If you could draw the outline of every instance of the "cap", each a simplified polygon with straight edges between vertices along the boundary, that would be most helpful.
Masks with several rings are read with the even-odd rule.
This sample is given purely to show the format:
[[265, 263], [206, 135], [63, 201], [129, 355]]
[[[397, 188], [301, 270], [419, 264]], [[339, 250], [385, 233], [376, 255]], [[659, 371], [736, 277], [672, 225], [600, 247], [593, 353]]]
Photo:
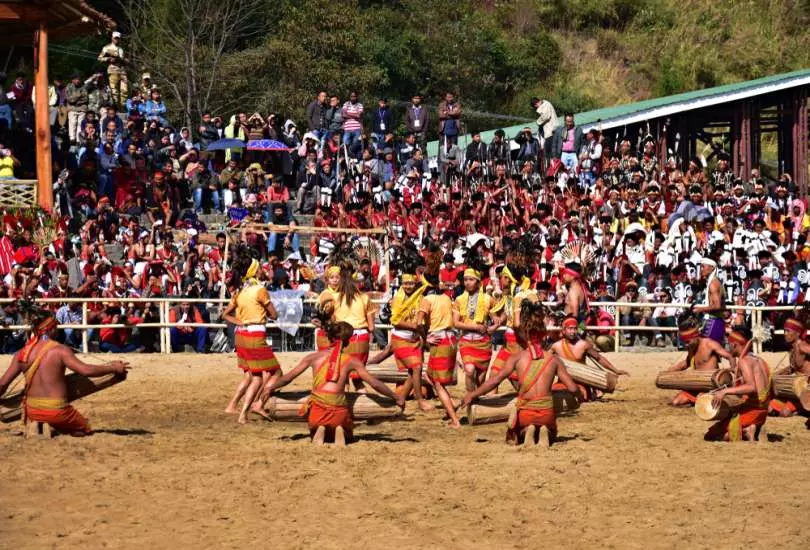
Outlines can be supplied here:
[[142, 74], [142, 80], [152, 79], [150, 73], [146, 72]]
[[112, 38], [119, 38], [121, 37], [121, 33], [119, 31], [115, 31], [113, 32], [112, 33]]

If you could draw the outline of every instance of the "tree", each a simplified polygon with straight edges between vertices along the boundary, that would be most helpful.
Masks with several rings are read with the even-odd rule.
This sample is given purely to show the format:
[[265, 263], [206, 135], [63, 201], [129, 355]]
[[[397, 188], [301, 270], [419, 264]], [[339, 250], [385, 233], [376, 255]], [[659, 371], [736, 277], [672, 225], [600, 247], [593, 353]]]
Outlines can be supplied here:
[[266, 0], [118, 0], [123, 14], [132, 59], [142, 67], [147, 68], [156, 83], [165, 89], [182, 114], [186, 126], [190, 126], [206, 111], [228, 111], [240, 104], [250, 103], [250, 98], [234, 96], [222, 83], [231, 75], [246, 68], [238, 64], [239, 51], [266, 31]]

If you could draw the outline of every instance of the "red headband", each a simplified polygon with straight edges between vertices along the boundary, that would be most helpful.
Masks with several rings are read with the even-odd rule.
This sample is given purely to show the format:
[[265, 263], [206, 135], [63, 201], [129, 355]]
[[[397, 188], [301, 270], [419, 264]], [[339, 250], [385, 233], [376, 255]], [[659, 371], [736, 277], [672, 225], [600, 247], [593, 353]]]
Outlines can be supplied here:
[[568, 318], [564, 320], [562, 324], [563, 328], [575, 328], [579, 325], [578, 324], [577, 320], [572, 318]]
[[690, 342], [699, 337], [699, 332], [697, 327], [691, 328], [679, 331], [679, 336], [682, 341], [686, 343]]
[[575, 278], [580, 278], [582, 274], [570, 268], [566, 267], [565, 266], [562, 270], [562, 274], [567, 275], [569, 275]]
[[52, 330], [57, 326], [57, 321], [55, 317], [49, 316], [39, 324], [35, 327], [34, 332], [39, 336], [46, 334]]
[[785, 331], [790, 331], [800, 335], [804, 333], [805, 329], [802, 323], [796, 319], [790, 318], [784, 322], [783, 327]]
[[738, 332], [732, 331], [728, 337], [729, 343], [735, 343], [739, 345], [747, 345], [748, 339], [744, 336]]

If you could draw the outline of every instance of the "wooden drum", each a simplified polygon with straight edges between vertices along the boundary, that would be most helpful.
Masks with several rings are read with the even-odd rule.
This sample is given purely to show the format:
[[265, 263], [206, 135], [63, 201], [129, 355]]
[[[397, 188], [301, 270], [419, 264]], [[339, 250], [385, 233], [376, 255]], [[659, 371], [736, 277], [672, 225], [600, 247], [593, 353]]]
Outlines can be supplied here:
[[[469, 424], [476, 425], [505, 422], [509, 419], [510, 415], [515, 408], [515, 402], [517, 398], [517, 393], [512, 393], [489, 395], [483, 396], [475, 400], [467, 409], [467, 416]], [[569, 413], [579, 408], [580, 403], [575, 395], [567, 391], [553, 391], [552, 397], [556, 414]]]
[[407, 370], [403, 371], [398, 370], [395, 364], [387, 364], [367, 365], [366, 370], [373, 376], [383, 382], [395, 384], [403, 383], [407, 380], [409, 373]]
[[575, 382], [601, 390], [607, 393], [614, 393], [618, 379], [617, 375], [594, 365], [580, 363], [560, 358], [571, 377]]
[[789, 375], [777, 375], [773, 377], [773, 387], [776, 396], [780, 398], [799, 399], [802, 393], [808, 389], [808, 379], [807, 375], [795, 374]]
[[716, 406], [713, 403], [714, 394], [709, 393], [705, 393], [698, 396], [695, 406], [695, 413], [701, 420], [708, 421], [717, 421], [722, 420], [731, 415], [734, 410], [744, 403], [745, 399], [740, 396], [730, 395], [724, 396], [723, 400]]
[[[353, 419], [358, 421], [371, 420], [380, 420], [393, 419], [401, 416], [402, 412], [393, 399], [375, 394], [361, 394], [347, 391], [347, 399], [352, 412]], [[309, 397], [309, 392], [299, 391], [301, 392], [285, 392], [272, 395], [265, 404], [269, 416], [275, 421], [303, 422], [307, 420], [306, 416], [299, 416], [299, 411]]]
[[672, 372], [663, 372], [659, 373], [656, 379], [656, 387], [663, 389], [681, 390], [690, 391], [709, 391], [724, 386], [730, 386], [733, 382], [733, 375], [731, 371], [727, 369], [697, 370], [692, 369], [685, 369], [687, 370]]

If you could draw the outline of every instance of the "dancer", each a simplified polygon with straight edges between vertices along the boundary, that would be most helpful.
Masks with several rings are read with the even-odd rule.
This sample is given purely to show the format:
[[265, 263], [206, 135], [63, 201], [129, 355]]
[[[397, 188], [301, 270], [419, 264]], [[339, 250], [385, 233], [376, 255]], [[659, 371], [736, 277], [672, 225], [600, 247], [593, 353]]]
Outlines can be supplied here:
[[540, 344], [545, 335], [545, 306], [541, 303], [534, 303], [525, 299], [521, 306], [521, 320], [519, 332], [521, 344], [525, 349], [511, 356], [496, 376], [490, 378], [479, 387], [465, 394], [462, 405], [470, 405], [474, 399], [492, 390], [515, 370], [518, 374], [519, 387], [515, 413], [510, 418], [506, 439], [508, 444], [540, 444], [543, 448], [552, 445], [557, 435], [557, 427], [552, 395], [552, 387], [556, 378], [572, 393], [576, 393], [577, 386], [563, 364], [552, 354], [545, 354]]
[[125, 378], [128, 368], [128, 363], [115, 361], [101, 365], [91, 365], [83, 362], [76, 357], [72, 349], [53, 340], [57, 328], [57, 322], [52, 312], [40, 309], [26, 302], [22, 302], [27, 310], [27, 322], [33, 327], [31, 336], [23, 348], [14, 355], [8, 368], [0, 379], [0, 396], [2, 396], [18, 375], [23, 374], [25, 378], [25, 390], [24, 413], [26, 421], [35, 421], [49, 424], [53, 428], [62, 433], [77, 436], [89, 435], [93, 432], [87, 419], [68, 403], [68, 390], [65, 372], [66, 368], [87, 377], [97, 377], [112, 373]]
[[[266, 288], [258, 279], [260, 268], [259, 261], [250, 256], [247, 248], [236, 251], [232, 269], [235, 287], [242, 287], [234, 295], [223, 313], [223, 319], [237, 326], [235, 340], [238, 365], [245, 375], [225, 410], [226, 414], [239, 412], [238, 423], [243, 424], [248, 423], [248, 410], [265, 417], [262, 400], [255, 401], [263, 385], [268, 386], [273, 380], [281, 375], [279, 363], [271, 347], [266, 342], [266, 322], [277, 319], [277, 313]], [[244, 397], [242, 407], [238, 410], [238, 401]]]
[[[339, 298], [340, 270], [339, 266], [334, 265], [329, 267], [326, 271], [325, 278], [327, 286], [320, 294], [318, 298], [318, 304], [322, 306], [329, 301], [337, 302]], [[317, 319], [313, 318], [312, 323], [317, 327], [315, 332], [316, 346], [317, 351], [321, 351], [330, 347], [330, 342], [323, 327], [319, 326], [321, 322]]]
[[456, 383], [455, 377], [456, 337], [453, 331], [453, 305], [451, 299], [439, 289], [439, 270], [441, 262], [441, 251], [435, 244], [431, 244], [425, 258], [426, 265], [423, 277], [428, 286], [425, 290], [418, 310], [417, 325], [427, 325], [427, 342], [429, 346], [429, 355], [427, 375], [433, 386], [450, 419], [449, 427], [456, 429], [460, 427], [460, 421], [451, 398], [446, 388]]
[[713, 405], [717, 407], [725, 395], [736, 395], [744, 397], [744, 402], [730, 417], [715, 424], [705, 434], [704, 439], [708, 441], [755, 441], [759, 439], [761, 429], [767, 419], [768, 411], [768, 403], [772, 395], [772, 380], [770, 370], [766, 362], [748, 352], [750, 336], [745, 328], [737, 328], [728, 334], [728, 342], [733, 356], [739, 359], [737, 363], [739, 368], [735, 372], [735, 378], [737, 382], [734, 386], [717, 390], [714, 395]]
[[[527, 270], [527, 255], [532, 243], [523, 239], [516, 248], [507, 255], [506, 262], [500, 273], [500, 285], [503, 293], [503, 297], [498, 304], [494, 306], [490, 313], [500, 313], [497, 323], [506, 324], [505, 339], [505, 344], [498, 352], [491, 366], [490, 378], [496, 376], [504, 367], [509, 357], [521, 351], [516, 332], [520, 328], [521, 308], [524, 300], [534, 303], [538, 301], [537, 292], [531, 289], [531, 280], [526, 276]], [[518, 373], [513, 370], [509, 377], [509, 381], [516, 390], [518, 389]]]
[[321, 322], [333, 346], [325, 350], [320, 350], [308, 355], [294, 368], [285, 375], [273, 381], [266, 390], [270, 393], [292, 382], [308, 368], [312, 368], [313, 380], [312, 391], [309, 399], [300, 414], [306, 414], [312, 442], [321, 445], [328, 440], [333, 440], [337, 446], [344, 446], [353, 439], [353, 420], [345, 391], [350, 374], [354, 373], [378, 392], [395, 400], [402, 409], [405, 404], [404, 397], [397, 394], [373, 376], [369, 374], [361, 363], [348, 355], [346, 351], [354, 331], [353, 327], [345, 322], [332, 323], [328, 317]]
[[418, 409], [425, 412], [435, 409], [433, 405], [425, 401], [422, 390], [423, 346], [425, 337], [423, 325], [418, 325], [418, 310], [425, 292], [430, 285], [415, 275], [421, 259], [418, 254], [406, 255], [401, 260], [403, 273], [400, 277], [401, 285], [391, 302], [391, 317], [390, 322], [393, 328], [388, 346], [370, 360], [368, 364], [378, 364], [393, 353], [399, 371], [407, 371], [409, 375], [406, 381], [398, 390], [406, 399], [413, 388]]
[[700, 262], [700, 272], [706, 283], [702, 305], [693, 306], [693, 312], [697, 314], [705, 314], [701, 333], [703, 337], [710, 338], [720, 344], [724, 343], [726, 330], [725, 317], [725, 293], [722, 283], [717, 277], [717, 263], [709, 258], [703, 258]]
[[466, 260], [467, 268], [464, 272], [463, 278], [465, 291], [454, 300], [453, 319], [455, 328], [461, 331], [459, 346], [459, 353], [465, 374], [467, 390], [471, 390], [483, 383], [492, 355], [492, 334], [500, 327], [501, 316], [490, 316], [495, 301], [481, 288], [482, 275], [488, 267], [474, 254], [468, 254]]

